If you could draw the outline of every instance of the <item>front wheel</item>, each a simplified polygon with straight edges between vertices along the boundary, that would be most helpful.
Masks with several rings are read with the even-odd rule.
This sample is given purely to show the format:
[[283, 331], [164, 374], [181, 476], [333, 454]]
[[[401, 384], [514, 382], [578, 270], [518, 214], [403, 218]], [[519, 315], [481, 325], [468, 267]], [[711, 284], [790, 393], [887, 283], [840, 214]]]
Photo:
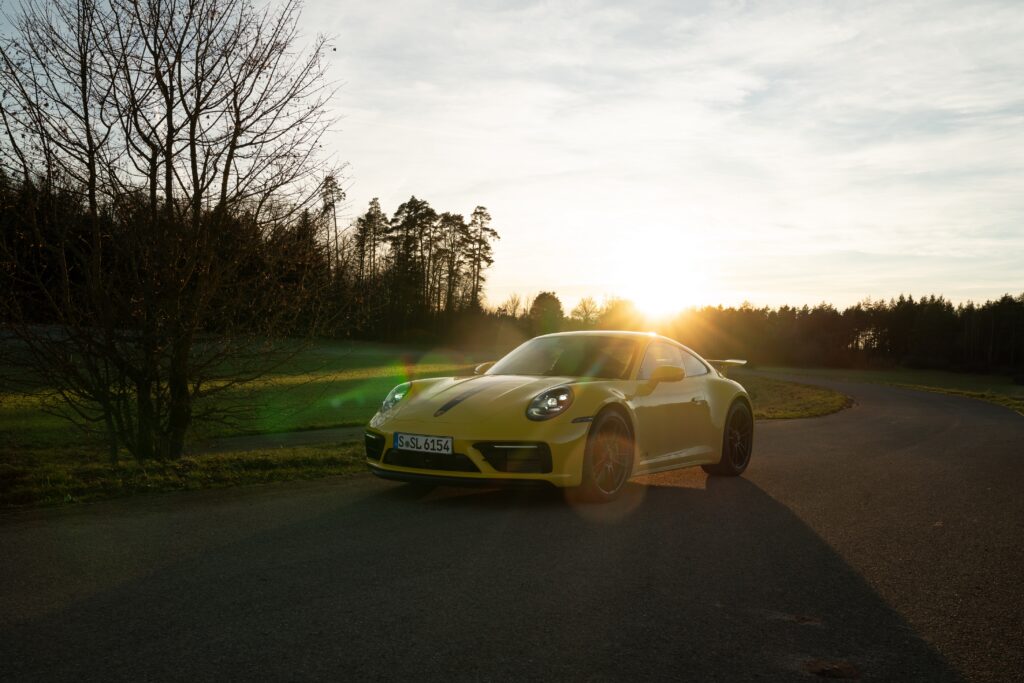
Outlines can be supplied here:
[[703, 465], [702, 469], [709, 474], [721, 476], [740, 476], [748, 466], [752, 450], [754, 420], [749, 407], [744, 401], [737, 401], [731, 406], [727, 415], [723, 437], [722, 455], [719, 463], [712, 465]]
[[588, 436], [583, 466], [582, 484], [577, 492], [582, 499], [594, 502], [610, 502], [619, 496], [632, 473], [634, 454], [633, 441], [630, 428], [624, 417], [616, 412], [607, 412], [600, 415], [594, 422]]

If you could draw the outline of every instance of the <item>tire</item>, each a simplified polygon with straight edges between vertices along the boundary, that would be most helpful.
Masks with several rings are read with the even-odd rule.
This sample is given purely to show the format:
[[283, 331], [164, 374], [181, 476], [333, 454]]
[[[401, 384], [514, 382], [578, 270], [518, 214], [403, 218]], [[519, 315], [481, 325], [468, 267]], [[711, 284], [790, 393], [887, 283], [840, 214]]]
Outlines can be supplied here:
[[740, 476], [748, 466], [752, 451], [754, 422], [750, 408], [744, 401], [740, 400], [733, 403], [727, 415], [723, 435], [722, 457], [719, 463], [712, 465], [703, 465], [702, 469], [709, 474], [719, 476]]
[[579, 498], [585, 501], [601, 503], [609, 502], [618, 498], [632, 474], [634, 461], [634, 445], [631, 428], [628, 422], [620, 413], [613, 411], [605, 411], [595, 419], [588, 435], [583, 465], [582, 484], [575, 492]]

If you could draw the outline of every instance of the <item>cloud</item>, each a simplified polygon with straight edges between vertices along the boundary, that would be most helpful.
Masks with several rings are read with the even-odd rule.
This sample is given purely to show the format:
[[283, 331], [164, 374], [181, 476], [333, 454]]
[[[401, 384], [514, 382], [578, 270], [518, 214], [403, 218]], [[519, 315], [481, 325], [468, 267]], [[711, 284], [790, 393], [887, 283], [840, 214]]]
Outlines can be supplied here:
[[[337, 35], [336, 76], [345, 83], [337, 104], [346, 118], [334, 145], [354, 169], [353, 212], [378, 195], [390, 210], [412, 192], [447, 210], [469, 211], [477, 204], [487, 204], [502, 235], [490, 281], [490, 299], [547, 288], [565, 292], [571, 306], [582, 286], [621, 287], [625, 278], [648, 277], [652, 287], [672, 287], [672, 275], [642, 267], [652, 250], [678, 256], [678, 268], [703, 258], [704, 296], [727, 303], [799, 303], [830, 299], [840, 304], [903, 290], [944, 292], [955, 299], [981, 298], [1024, 287], [1018, 263], [1024, 262], [1024, 52], [1018, 48], [1024, 17], [1017, 2], [836, 2], [572, 3], [388, 2], [340, 4], [312, 0], [305, 15], [308, 27]], [[659, 268], [676, 261], [658, 256]]]

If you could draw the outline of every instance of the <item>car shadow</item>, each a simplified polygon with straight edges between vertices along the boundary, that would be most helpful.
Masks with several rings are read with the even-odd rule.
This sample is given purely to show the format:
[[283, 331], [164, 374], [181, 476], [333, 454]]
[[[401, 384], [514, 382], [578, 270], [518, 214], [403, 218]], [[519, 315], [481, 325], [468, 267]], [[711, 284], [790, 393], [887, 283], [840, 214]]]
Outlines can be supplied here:
[[13, 678], [124, 678], [535, 679], [812, 680], [817, 677], [939, 681], [960, 679], [956, 671], [873, 591], [872, 587], [791, 511], [746, 479], [712, 479], [693, 471], [631, 482], [622, 499], [608, 505], [576, 505], [556, 491], [440, 489], [428, 493], [401, 485], [379, 484], [358, 495], [345, 495], [308, 517], [228, 543], [80, 600], [0, 634], [0, 654]]

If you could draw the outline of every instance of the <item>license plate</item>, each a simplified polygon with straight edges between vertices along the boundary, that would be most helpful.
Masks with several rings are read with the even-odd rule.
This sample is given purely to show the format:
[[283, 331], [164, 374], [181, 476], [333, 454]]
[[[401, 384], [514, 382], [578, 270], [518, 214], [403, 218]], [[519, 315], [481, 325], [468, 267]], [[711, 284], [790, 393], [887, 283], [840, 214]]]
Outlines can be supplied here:
[[394, 446], [398, 449], [428, 453], [449, 454], [453, 454], [453, 438], [436, 436], [396, 433], [394, 436]]

